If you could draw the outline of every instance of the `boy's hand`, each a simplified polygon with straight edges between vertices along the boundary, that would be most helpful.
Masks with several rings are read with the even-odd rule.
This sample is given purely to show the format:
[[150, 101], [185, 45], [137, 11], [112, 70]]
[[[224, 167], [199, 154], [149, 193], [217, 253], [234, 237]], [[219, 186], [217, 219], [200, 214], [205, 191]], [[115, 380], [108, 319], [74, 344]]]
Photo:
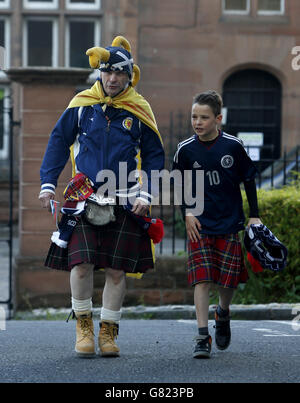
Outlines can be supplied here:
[[185, 218], [186, 228], [188, 239], [192, 242], [197, 242], [199, 239], [200, 241], [200, 235], [199, 231], [201, 230], [201, 225], [198, 219], [195, 217], [190, 213], [188, 213]]
[[261, 220], [258, 218], [249, 218], [248, 224], [247, 225], [248, 227], [253, 224], [254, 225], [261, 225], [263, 224]]

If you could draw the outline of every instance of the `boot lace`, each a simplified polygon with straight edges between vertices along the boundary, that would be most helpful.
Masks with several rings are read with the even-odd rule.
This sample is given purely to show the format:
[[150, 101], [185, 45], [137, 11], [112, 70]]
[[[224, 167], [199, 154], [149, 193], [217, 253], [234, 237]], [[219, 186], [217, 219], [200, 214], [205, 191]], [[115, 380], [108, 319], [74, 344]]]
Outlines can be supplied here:
[[109, 342], [110, 342], [116, 338], [117, 338], [118, 334], [118, 329], [117, 325], [111, 324], [102, 323], [102, 328], [101, 337], [104, 343]]
[[81, 317], [79, 318], [80, 328], [82, 332], [83, 336], [83, 337], [87, 337], [91, 334], [95, 335], [94, 334], [92, 327], [92, 323], [91, 318], [87, 317]]

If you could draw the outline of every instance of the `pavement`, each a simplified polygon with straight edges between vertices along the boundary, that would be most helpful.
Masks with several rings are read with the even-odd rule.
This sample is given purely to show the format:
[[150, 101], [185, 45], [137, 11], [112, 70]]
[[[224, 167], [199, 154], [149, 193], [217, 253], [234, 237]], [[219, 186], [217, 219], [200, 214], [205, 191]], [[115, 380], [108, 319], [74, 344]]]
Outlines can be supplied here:
[[[231, 316], [232, 320], [291, 320], [300, 323], [300, 304], [282, 304], [272, 303], [270, 304], [246, 305], [231, 305]], [[185, 319], [196, 319], [195, 307], [190, 305], [176, 305], [154, 306], [148, 306], [138, 305], [140, 306], [122, 307], [122, 319], [172, 319], [176, 320]], [[67, 319], [70, 312], [70, 308], [63, 308], [59, 309], [49, 308], [44, 309], [35, 309], [29, 312], [17, 312], [13, 319], [28, 320], [39, 320], [46, 319], [50, 320]], [[209, 306], [209, 319], [213, 319], [215, 305]], [[100, 308], [95, 308], [92, 312], [96, 318], [100, 315]]]

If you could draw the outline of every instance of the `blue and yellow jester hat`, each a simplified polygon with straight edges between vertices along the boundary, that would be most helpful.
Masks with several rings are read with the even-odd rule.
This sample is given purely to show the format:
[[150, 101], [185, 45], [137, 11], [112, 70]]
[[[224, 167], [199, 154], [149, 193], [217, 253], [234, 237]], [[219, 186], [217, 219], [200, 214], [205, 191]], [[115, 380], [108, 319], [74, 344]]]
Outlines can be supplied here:
[[133, 59], [131, 55], [131, 48], [130, 44], [127, 39], [122, 36], [117, 36], [113, 41], [111, 45], [105, 48], [95, 47], [88, 49], [86, 53], [89, 57], [89, 61], [90, 65], [93, 69], [98, 69], [103, 72], [114, 71], [123, 71], [127, 73], [132, 84], [132, 86], [136, 86], [140, 78], [140, 70], [138, 66], [134, 64]]

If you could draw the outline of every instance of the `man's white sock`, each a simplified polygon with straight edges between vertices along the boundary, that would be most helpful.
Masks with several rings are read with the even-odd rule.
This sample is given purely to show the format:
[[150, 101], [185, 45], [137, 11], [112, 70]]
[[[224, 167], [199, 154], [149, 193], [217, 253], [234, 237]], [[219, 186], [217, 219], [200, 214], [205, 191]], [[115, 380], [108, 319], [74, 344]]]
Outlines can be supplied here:
[[87, 299], [83, 300], [79, 300], [72, 297], [71, 299], [72, 303], [72, 310], [75, 312], [92, 311], [92, 298]]
[[101, 321], [106, 321], [104, 320], [112, 321], [116, 323], [118, 323], [120, 322], [121, 314], [121, 310], [119, 311], [113, 311], [102, 307], [101, 312], [101, 316], [100, 314]]

